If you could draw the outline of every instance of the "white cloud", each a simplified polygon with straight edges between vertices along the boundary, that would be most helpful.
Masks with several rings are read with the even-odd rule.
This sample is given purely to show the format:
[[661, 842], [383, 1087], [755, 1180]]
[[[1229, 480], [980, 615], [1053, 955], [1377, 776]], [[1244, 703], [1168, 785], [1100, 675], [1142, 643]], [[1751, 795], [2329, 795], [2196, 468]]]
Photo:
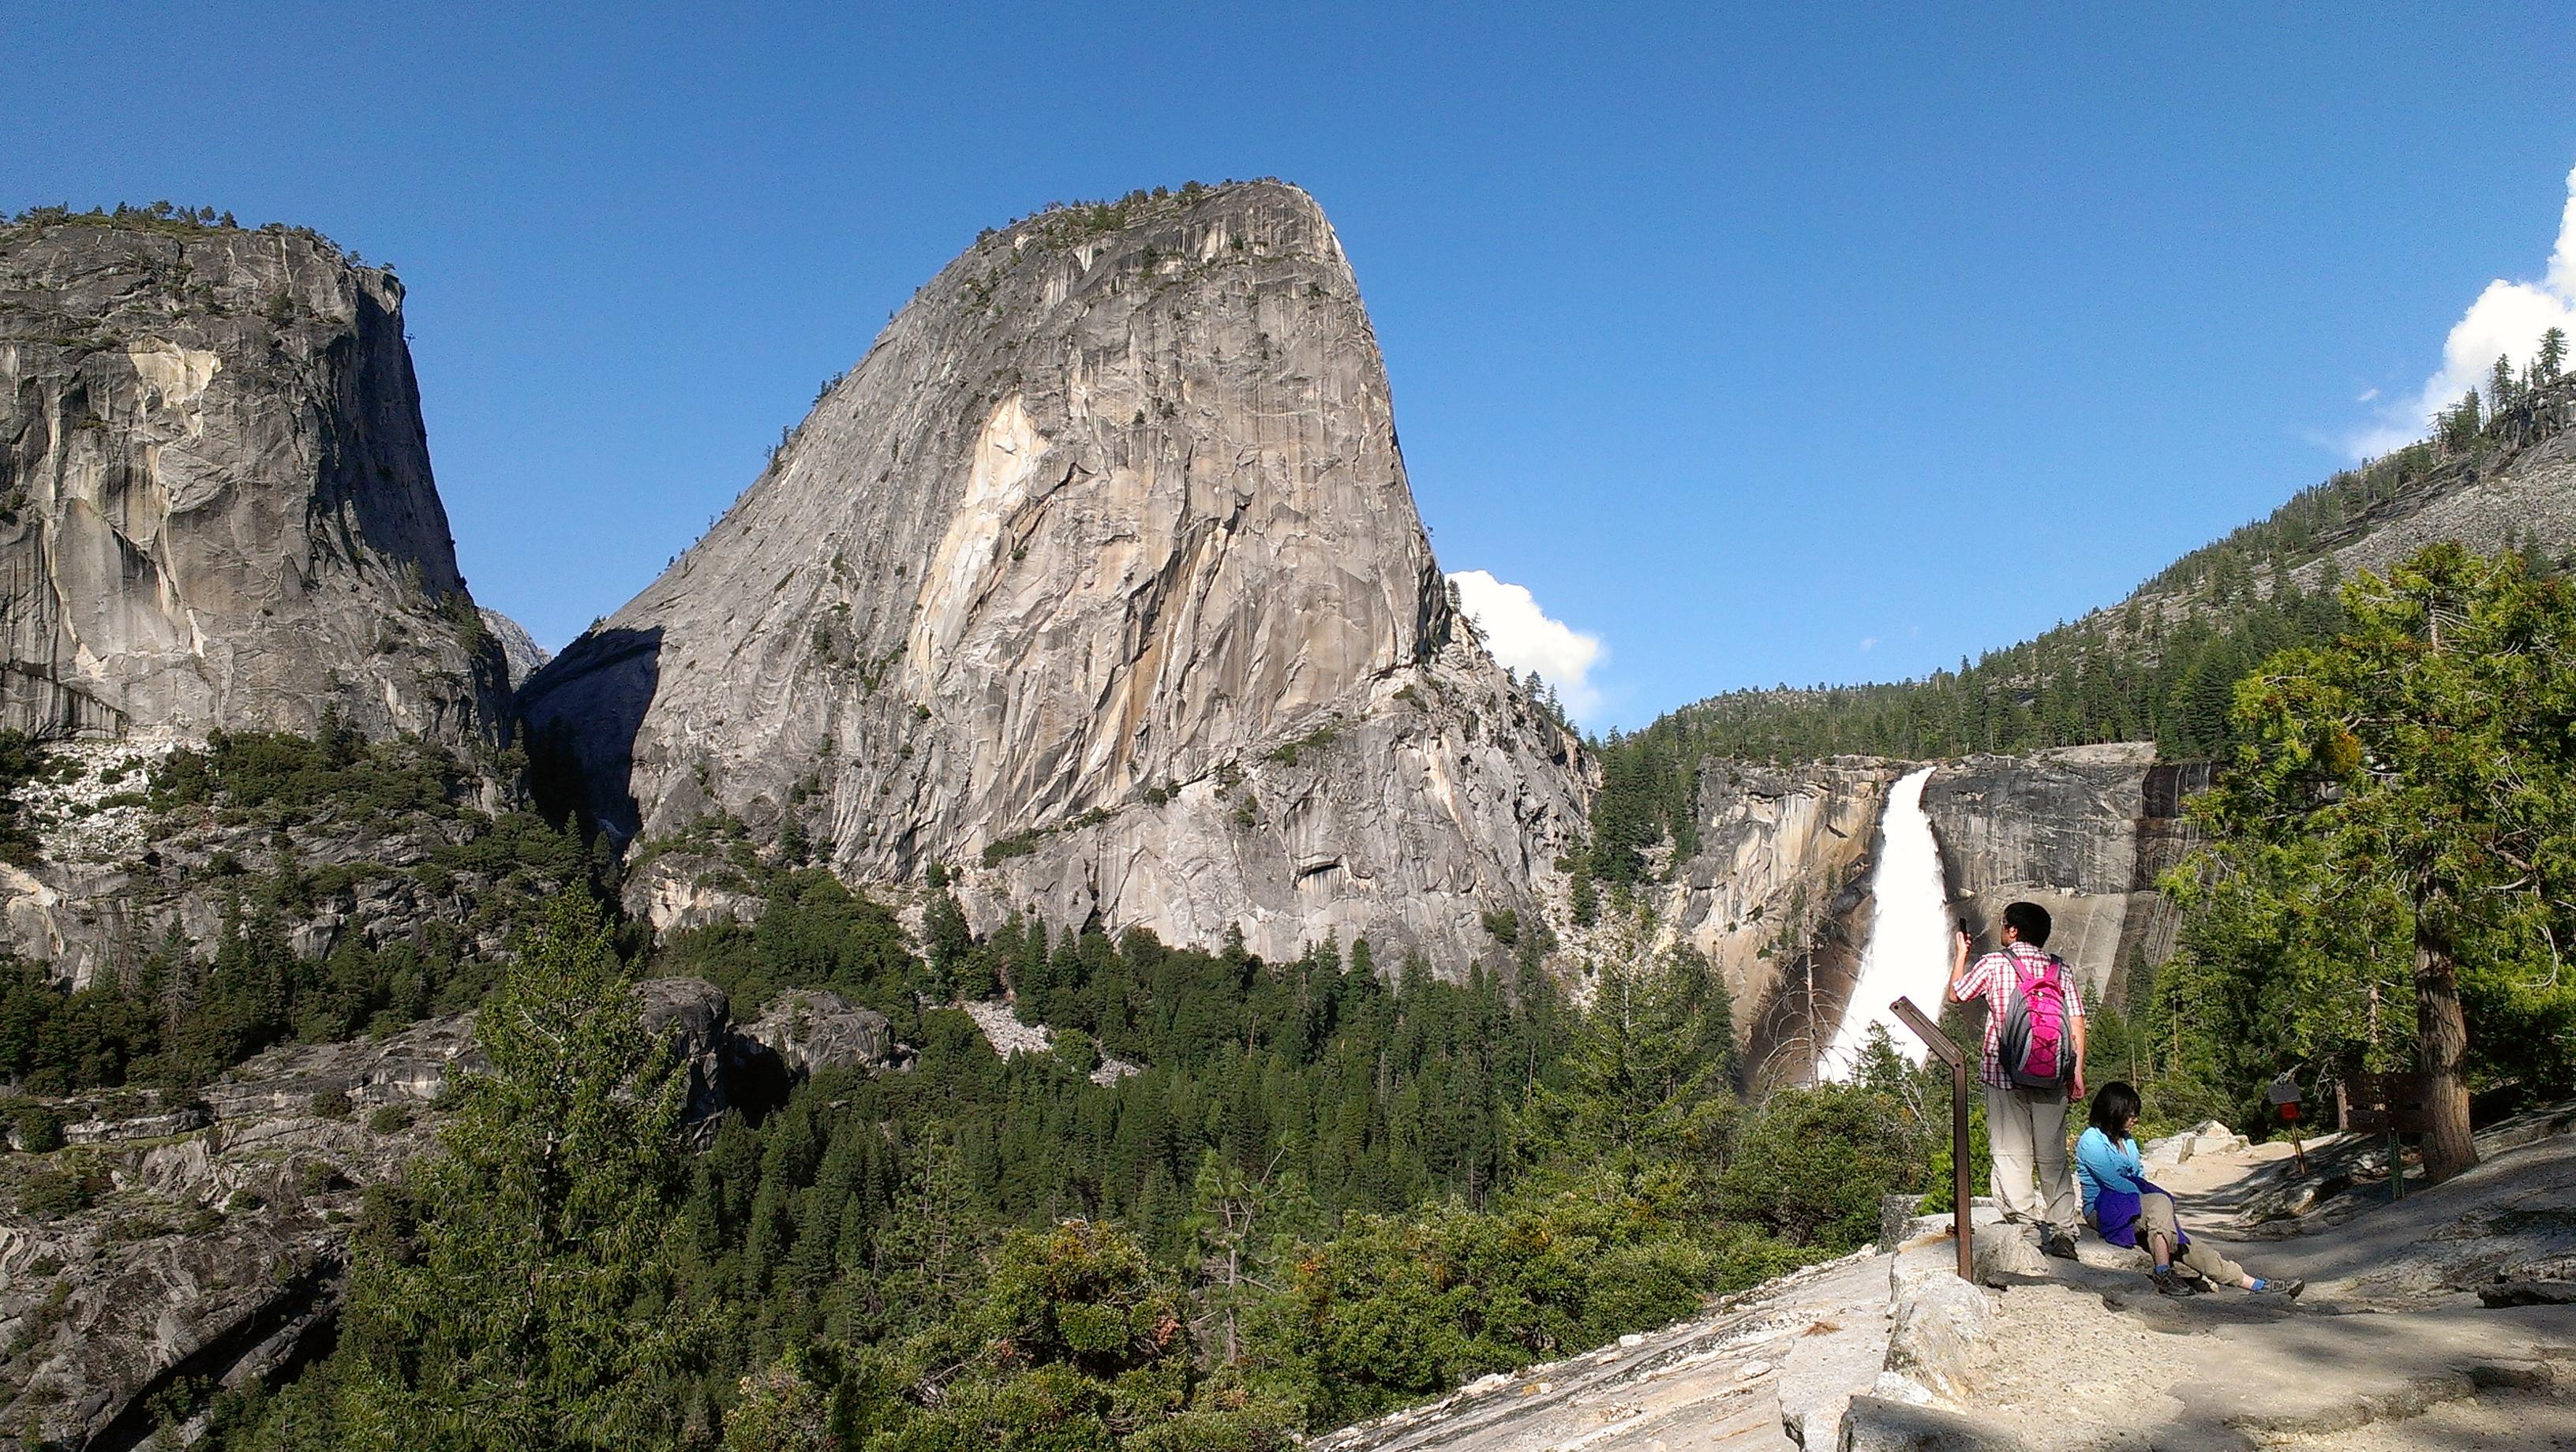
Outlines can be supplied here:
[[1452, 573], [1446, 577], [1457, 590], [1461, 607], [1483, 633], [1489, 651], [1498, 662], [1524, 675], [1534, 671], [1554, 687], [1563, 706], [1578, 722], [1588, 724], [1603, 704], [1600, 691], [1587, 680], [1590, 670], [1603, 659], [1604, 649], [1599, 637], [1579, 632], [1545, 614], [1527, 587], [1501, 581], [1483, 569]]
[[[2544, 331], [2554, 326], [2576, 336], [2576, 170], [2571, 170], [2567, 180], [2568, 196], [2555, 246], [2540, 283], [2492, 280], [2450, 332], [2444, 346], [2443, 365], [2419, 391], [2382, 409], [2378, 420], [2345, 441], [2356, 457], [2372, 457], [2424, 437], [2436, 412], [2457, 402], [2471, 388], [2482, 389], [2496, 357], [2510, 357], [2518, 368], [2527, 363]], [[2376, 395], [2375, 390], [2362, 396], [2365, 402]]]
[[1875, 635], [1861, 638], [1858, 645], [1860, 651], [1865, 653], [1873, 650], [1880, 641]]

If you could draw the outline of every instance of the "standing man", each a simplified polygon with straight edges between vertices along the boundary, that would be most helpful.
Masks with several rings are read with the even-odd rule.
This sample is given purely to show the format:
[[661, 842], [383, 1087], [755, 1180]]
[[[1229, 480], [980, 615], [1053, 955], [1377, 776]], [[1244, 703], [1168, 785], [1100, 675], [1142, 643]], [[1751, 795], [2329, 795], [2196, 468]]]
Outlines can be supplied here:
[[[2080, 995], [2066, 977], [2066, 966], [2043, 948], [2052, 928], [2049, 912], [2035, 903], [2016, 901], [2003, 910], [2000, 949], [1970, 963], [1971, 940], [1964, 929], [1956, 932], [1948, 993], [1960, 1004], [1982, 996], [1986, 1005], [1981, 1071], [1992, 1160], [1991, 1188], [2007, 1220], [2042, 1225], [2042, 1249], [2050, 1255], [2074, 1260], [2079, 1211], [2076, 1190], [2070, 1172], [2065, 1128], [2069, 1099], [2084, 1096], [2085, 1029]], [[2047, 1088], [2018, 1084], [1999, 1059], [2000, 1038], [2016, 991], [2028, 998], [2052, 973], [2062, 998], [2072, 1049], [2064, 1078]]]

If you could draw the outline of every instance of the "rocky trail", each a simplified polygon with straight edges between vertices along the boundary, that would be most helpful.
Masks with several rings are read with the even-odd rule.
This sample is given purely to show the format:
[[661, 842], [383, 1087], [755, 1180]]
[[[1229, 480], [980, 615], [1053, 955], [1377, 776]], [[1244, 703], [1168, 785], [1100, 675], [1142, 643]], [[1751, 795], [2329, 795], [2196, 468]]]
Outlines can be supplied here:
[[2310, 1144], [2311, 1175], [2295, 1175], [2287, 1144], [2253, 1145], [2220, 1132], [2168, 1148], [2150, 1173], [2185, 1199], [2185, 1225], [2258, 1274], [2309, 1281], [2298, 1301], [2221, 1290], [2176, 1301], [2154, 1293], [2139, 1255], [2085, 1236], [2077, 1263], [2044, 1259], [2029, 1234], [1979, 1211], [1977, 1285], [1957, 1278], [1946, 1216], [1891, 1220], [1889, 1246], [1812, 1268], [1718, 1303], [1702, 1317], [1555, 1363], [1482, 1379], [1441, 1401], [1316, 1439], [1322, 1452], [1572, 1452], [1577, 1449], [2073, 1449], [2576, 1447], [2576, 1103], [2502, 1123], [2479, 1136], [2484, 1162], [2472, 1172], [2392, 1201], [2374, 1144], [2329, 1138]]

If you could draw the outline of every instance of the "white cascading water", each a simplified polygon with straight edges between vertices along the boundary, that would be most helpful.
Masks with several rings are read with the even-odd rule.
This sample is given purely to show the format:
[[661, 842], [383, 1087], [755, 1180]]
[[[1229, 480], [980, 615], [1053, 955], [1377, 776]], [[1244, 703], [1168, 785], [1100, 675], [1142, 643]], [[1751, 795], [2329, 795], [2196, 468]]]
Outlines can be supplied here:
[[1870, 890], [1874, 905], [1870, 934], [1842, 1019], [1819, 1064], [1821, 1078], [1848, 1079], [1874, 1023], [1887, 1029], [1898, 1050], [1919, 1066], [1927, 1056], [1925, 1045], [1888, 1010], [1897, 997], [1909, 997], [1926, 1015], [1939, 1016], [1948, 977], [1951, 932], [1946, 907], [1947, 894], [1937, 846], [1920, 798], [1933, 768], [1925, 767], [1904, 776], [1892, 787], [1882, 814], [1879, 857], [1872, 870]]

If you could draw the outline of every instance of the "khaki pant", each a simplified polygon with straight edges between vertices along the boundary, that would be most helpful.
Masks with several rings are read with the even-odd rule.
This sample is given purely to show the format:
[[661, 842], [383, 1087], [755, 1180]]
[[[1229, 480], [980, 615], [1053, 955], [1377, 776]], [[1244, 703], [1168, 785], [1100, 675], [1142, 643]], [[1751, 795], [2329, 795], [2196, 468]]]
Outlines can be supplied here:
[[[2152, 1236], [2163, 1235], [2169, 1251], [2178, 1238], [2176, 1212], [2173, 1200], [2161, 1191], [2142, 1195], [2137, 1241], [2139, 1248], [2153, 1254]], [[2171, 1259], [2219, 1285], [2235, 1286], [2247, 1276], [2242, 1267], [2224, 1257], [2204, 1240], [2193, 1240]]]
[[[2070, 1169], [2065, 1127], [2068, 1104], [2065, 1093], [1988, 1085], [1984, 1087], [1992, 1165], [1991, 1184], [1994, 1198], [2008, 1220], [2045, 1224], [2072, 1236], [2078, 1229], [2080, 1204]], [[2033, 1186], [2034, 1168], [2038, 1178], [2037, 1194]]]

